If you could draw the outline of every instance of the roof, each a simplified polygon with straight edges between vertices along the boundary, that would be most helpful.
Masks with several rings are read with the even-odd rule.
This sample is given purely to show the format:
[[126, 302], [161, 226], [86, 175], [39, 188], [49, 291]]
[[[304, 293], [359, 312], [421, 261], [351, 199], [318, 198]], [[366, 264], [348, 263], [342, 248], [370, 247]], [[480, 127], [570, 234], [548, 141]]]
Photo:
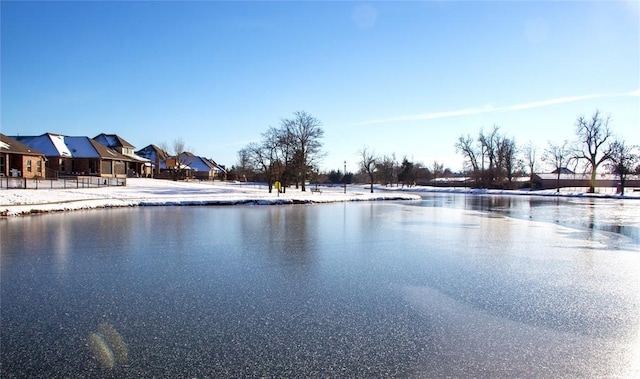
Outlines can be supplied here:
[[180, 155], [188, 157], [182, 162], [186, 164], [191, 168], [198, 171], [211, 171], [216, 170], [216, 167], [210, 162], [206, 159], [198, 156], [196, 156], [188, 152], [186, 152]]
[[156, 156], [161, 161], [168, 159], [168, 154], [162, 149], [155, 145], [151, 144], [142, 149], [135, 152], [138, 156], [154, 161], [156, 160]]
[[5, 151], [9, 153], [13, 153], [25, 155], [43, 156], [45, 155], [41, 152], [12, 138], [0, 133], [0, 150]]
[[83, 158], [94, 158], [130, 161], [130, 158], [111, 149], [86, 136], [66, 136], [50, 133], [46, 133], [39, 136], [22, 136], [12, 137], [32, 148], [43, 152], [45, 156], [56, 157]]
[[558, 171], [562, 174], [575, 174], [575, 172], [565, 167], [561, 167], [561, 168], [553, 170], [551, 173], [557, 174], [558, 172]]
[[46, 156], [67, 157], [71, 157], [71, 153], [64, 143], [64, 137], [60, 135], [50, 133], [46, 133], [39, 136], [12, 136], [12, 138], [32, 148], [42, 152]]
[[136, 148], [134, 146], [119, 136], [115, 134], [108, 134], [102, 133], [97, 136], [93, 138], [93, 139], [106, 146], [112, 148], [117, 147]]
[[[97, 142], [107, 147], [115, 150], [115, 148], [121, 147], [133, 149], [135, 147], [122, 138], [117, 135], [113, 134], [106, 134], [102, 133], [92, 139]], [[143, 162], [150, 162], [150, 160], [135, 154], [122, 153], [127, 157], [134, 161]]]
[[220, 165], [214, 160], [210, 158], [202, 158], [208, 160], [218, 171], [218, 173], [221, 173], [226, 172], [226, 168], [225, 170], [224, 166]]

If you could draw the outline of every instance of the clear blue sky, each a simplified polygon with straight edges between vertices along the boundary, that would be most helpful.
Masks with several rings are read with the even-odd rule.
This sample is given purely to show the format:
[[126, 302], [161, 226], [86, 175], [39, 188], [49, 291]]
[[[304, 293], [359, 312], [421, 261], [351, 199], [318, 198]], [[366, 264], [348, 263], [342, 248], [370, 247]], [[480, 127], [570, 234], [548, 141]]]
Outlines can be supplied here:
[[458, 137], [497, 125], [521, 146], [531, 140], [543, 150], [549, 140], [573, 139], [575, 119], [599, 109], [612, 115], [610, 127], [630, 144], [640, 144], [640, 1], [424, 2], [211, 2], [1, 2], [1, 129], [5, 135], [38, 135], [46, 132], [93, 136], [103, 132], [119, 134], [138, 148], [182, 138], [191, 151], [231, 167], [237, 160], [236, 152], [295, 111], [305, 110], [323, 122], [326, 157], [320, 168], [341, 170], [345, 159], [350, 171], [357, 170], [358, 152], [365, 145], [379, 154], [394, 154], [430, 165], [436, 160], [457, 171], [462, 167], [462, 158], [453, 147]]

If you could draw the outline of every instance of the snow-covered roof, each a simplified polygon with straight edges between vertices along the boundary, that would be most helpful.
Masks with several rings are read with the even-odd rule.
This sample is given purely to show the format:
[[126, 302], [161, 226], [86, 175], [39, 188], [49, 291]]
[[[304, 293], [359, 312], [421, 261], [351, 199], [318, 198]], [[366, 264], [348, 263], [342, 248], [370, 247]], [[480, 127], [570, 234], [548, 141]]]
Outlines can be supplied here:
[[66, 136], [50, 133], [46, 133], [39, 136], [18, 136], [13, 138], [22, 143], [32, 148], [42, 152], [45, 156], [56, 157], [81, 158], [112, 159], [129, 161], [132, 159], [109, 148], [86, 136]]
[[215, 170], [215, 166], [213, 166], [208, 160], [201, 158], [203, 157], [196, 156], [190, 153], [183, 153], [186, 158], [182, 160], [184, 160], [192, 170], [193, 169], [199, 171], [211, 171]]
[[203, 158], [210, 162], [215, 168], [219, 174], [227, 172], [226, 171], [226, 169], [222, 166], [220, 165], [214, 160], [210, 158]]
[[124, 154], [127, 156], [132, 158], [137, 161], [146, 163], [151, 162], [151, 160], [144, 157], [142, 157], [136, 154]]
[[74, 158], [100, 158], [100, 155], [94, 146], [90, 141], [88, 137], [65, 137], [64, 141], [71, 152]]
[[151, 144], [135, 152], [138, 156], [154, 161], [155, 161], [157, 157], [160, 161], [167, 159], [168, 155], [165, 151], [155, 145]]
[[43, 156], [43, 153], [35, 149], [1, 133], [0, 134], [0, 149], [10, 153], [16, 153], [26, 155], [39, 156]]
[[108, 134], [103, 133], [93, 138], [93, 139], [106, 146], [112, 148], [117, 147], [121, 147], [134, 148], [134, 146], [119, 136], [115, 134]]
[[46, 156], [53, 156], [70, 157], [72, 156], [71, 152], [64, 143], [64, 136], [50, 133], [46, 133], [39, 136], [12, 136], [12, 138], [28, 146], [41, 152]]

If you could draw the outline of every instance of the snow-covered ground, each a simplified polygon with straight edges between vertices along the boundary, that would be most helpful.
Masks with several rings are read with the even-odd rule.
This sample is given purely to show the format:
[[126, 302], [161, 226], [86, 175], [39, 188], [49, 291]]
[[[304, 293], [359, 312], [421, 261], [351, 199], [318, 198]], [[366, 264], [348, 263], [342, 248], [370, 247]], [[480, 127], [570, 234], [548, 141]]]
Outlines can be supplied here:
[[[269, 193], [264, 185], [244, 183], [224, 183], [176, 182], [164, 180], [129, 178], [125, 187], [110, 187], [75, 189], [6, 189], [0, 190], [0, 215], [5, 216], [99, 208], [135, 206], [182, 205], [292, 204], [297, 203], [321, 203], [355, 201], [401, 200], [419, 200], [418, 192], [449, 192], [458, 193], [585, 197], [589, 196], [604, 197], [620, 197], [611, 190], [603, 190], [595, 194], [586, 194], [584, 189], [564, 189], [559, 194], [552, 190], [531, 192], [527, 191], [487, 190], [460, 188], [415, 187], [407, 188], [376, 186], [374, 194], [370, 194], [364, 185], [349, 186], [345, 195], [343, 187], [320, 186], [321, 193], [309, 191], [314, 186], [309, 186], [306, 193], [290, 187], [285, 194]], [[628, 189], [625, 198], [640, 199], [640, 192]]]
[[75, 189], [6, 189], [0, 190], [0, 215], [4, 216], [111, 207], [173, 205], [208, 205], [269, 204], [319, 203], [354, 201], [400, 200], [417, 200], [421, 198], [414, 194], [393, 192], [365, 193], [362, 186], [350, 187], [345, 195], [343, 187], [320, 187], [321, 193], [309, 191], [313, 186], [308, 187], [306, 192], [289, 187], [285, 193], [268, 193], [266, 186], [246, 183], [233, 183], [177, 182], [164, 180], [129, 178], [125, 187], [110, 187]]

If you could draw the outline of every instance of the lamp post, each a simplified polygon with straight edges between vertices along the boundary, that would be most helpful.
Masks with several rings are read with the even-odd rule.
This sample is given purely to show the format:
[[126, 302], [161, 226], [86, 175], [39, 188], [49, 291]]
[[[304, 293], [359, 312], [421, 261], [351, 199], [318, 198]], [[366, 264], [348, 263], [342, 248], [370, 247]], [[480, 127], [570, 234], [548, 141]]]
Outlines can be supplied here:
[[344, 169], [343, 182], [344, 190], [344, 194], [346, 194], [346, 184], [347, 186], [346, 179], [346, 159], [344, 162]]

